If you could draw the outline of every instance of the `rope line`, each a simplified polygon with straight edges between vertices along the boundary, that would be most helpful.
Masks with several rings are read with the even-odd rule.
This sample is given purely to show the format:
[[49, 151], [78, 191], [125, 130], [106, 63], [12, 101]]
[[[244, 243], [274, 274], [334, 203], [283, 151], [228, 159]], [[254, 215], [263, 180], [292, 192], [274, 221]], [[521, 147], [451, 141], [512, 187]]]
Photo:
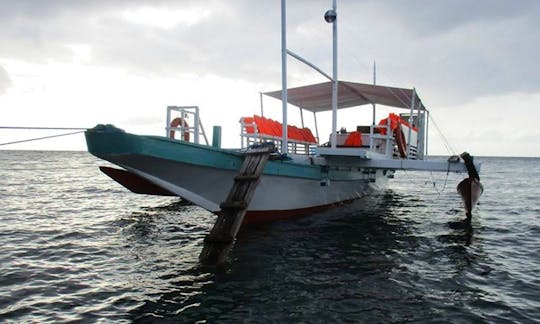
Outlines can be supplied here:
[[[432, 183], [430, 183], [437, 193], [440, 196], [445, 190], [446, 189], [449, 176], [449, 170], [446, 174], [446, 175], [442, 189], [440, 191], [437, 187], [437, 183], [434, 178], [433, 176], [433, 172], [430, 172], [431, 182]], [[426, 184], [428, 183], [426, 180]]]
[[85, 131], [76, 131], [78, 132], [73, 132], [62, 134], [47, 136], [36, 138], [27, 139], [23, 140], [16, 141], [3, 143], [0, 143], [0, 146], [14, 144], [20, 143], [33, 141], [45, 139], [58, 137], [72, 135], [80, 133], [82, 133]]
[[8, 126], [0, 126], [0, 129], [7, 129], [26, 130], [85, 130], [89, 128], [83, 128], [63, 127], [26, 127]]
[[455, 150], [443, 133], [436, 122], [435, 121], [432, 115], [434, 114], [430, 112], [429, 117], [436, 129], [440, 136], [443, 141], [443, 144], [447, 150], [450, 155], [456, 155]]

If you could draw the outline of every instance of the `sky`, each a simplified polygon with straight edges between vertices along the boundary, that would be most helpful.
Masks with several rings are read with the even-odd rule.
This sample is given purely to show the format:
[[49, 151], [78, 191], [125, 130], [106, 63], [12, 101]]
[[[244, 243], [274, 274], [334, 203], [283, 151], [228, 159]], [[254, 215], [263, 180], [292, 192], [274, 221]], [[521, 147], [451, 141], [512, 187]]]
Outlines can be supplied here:
[[[280, 19], [280, 1], [218, 0], [192, 1], [174, 0], [0, 0], [0, 126], [92, 127], [99, 123], [111, 124], [136, 134], [164, 135], [167, 105], [198, 105], [201, 110], [201, 120], [210, 138], [213, 124], [222, 126], [224, 147], [239, 147], [239, 117], [260, 114], [260, 92], [277, 90], [281, 88]], [[492, 0], [454, 1], [338, 0], [338, 43], [339, 79], [371, 84], [373, 76], [373, 61], [377, 63], [377, 84], [416, 89], [433, 118], [430, 129], [429, 149], [431, 154], [451, 154], [466, 151], [478, 156], [540, 156], [540, 64], [540, 1], [506, 1]], [[331, 25], [323, 21], [324, 12], [331, 7], [331, 0], [289, 0], [287, 6], [288, 48], [330, 74], [332, 69]], [[86, 150], [83, 134], [12, 145], [2, 145], [1, 149]], [[323, 76], [289, 57], [289, 87], [325, 81]], [[346, 111], [338, 118], [338, 127], [354, 128], [358, 124], [371, 124], [371, 110], [367, 105], [364, 111]], [[0, 143], [57, 134], [61, 131], [0, 130]], [[281, 103], [266, 97], [263, 102], [265, 116], [281, 120]], [[318, 119], [321, 138], [330, 132], [331, 116], [322, 114]], [[289, 122], [299, 125], [299, 112], [291, 108]], [[384, 118], [389, 111], [381, 107], [376, 118]], [[306, 124], [313, 129], [312, 121], [306, 117]], [[445, 138], [450, 144], [450, 150], [444, 144]]]

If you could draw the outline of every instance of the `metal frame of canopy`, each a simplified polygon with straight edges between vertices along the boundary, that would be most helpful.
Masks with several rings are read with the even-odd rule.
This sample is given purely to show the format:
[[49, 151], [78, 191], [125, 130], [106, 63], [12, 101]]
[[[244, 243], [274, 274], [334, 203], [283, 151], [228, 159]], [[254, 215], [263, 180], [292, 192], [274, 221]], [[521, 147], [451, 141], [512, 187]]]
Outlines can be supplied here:
[[[409, 117], [409, 124], [413, 124], [414, 114], [416, 109], [416, 118], [420, 120], [420, 114], [423, 112], [429, 113], [414, 89], [401, 88], [345, 81], [338, 81], [338, 88], [337, 105], [336, 110], [360, 106], [369, 104], [373, 106], [373, 127], [376, 123], [375, 116], [375, 105], [378, 104], [397, 108], [410, 110]], [[325, 82], [287, 89], [287, 100], [289, 104], [299, 107], [303, 126], [303, 109], [312, 112], [314, 116], [316, 137], [320, 139], [316, 114], [320, 112], [333, 110], [333, 81]], [[267, 92], [262, 94], [282, 101], [282, 90]], [[426, 155], [428, 142], [427, 129], [428, 126], [426, 122], [424, 130]], [[412, 134], [409, 132], [407, 136], [410, 144]], [[263, 106], [261, 94], [261, 108]]]
[[[417, 110], [427, 110], [422, 103], [421, 99], [417, 95], [414, 89], [400, 88], [344, 81], [338, 81], [338, 92], [337, 109], [341, 109], [369, 104], [379, 104], [399, 108], [410, 109], [413, 102]], [[287, 99], [288, 103], [301, 108], [315, 113], [319, 112], [332, 110], [332, 81], [287, 89], [288, 94]], [[281, 90], [262, 93], [265, 95], [281, 100]]]

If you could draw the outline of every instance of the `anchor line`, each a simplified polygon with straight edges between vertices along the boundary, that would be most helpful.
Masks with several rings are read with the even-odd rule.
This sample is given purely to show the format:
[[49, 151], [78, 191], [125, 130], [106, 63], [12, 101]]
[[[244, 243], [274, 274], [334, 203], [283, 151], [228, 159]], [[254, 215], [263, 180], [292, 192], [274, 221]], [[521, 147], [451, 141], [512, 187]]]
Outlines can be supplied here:
[[45, 139], [58, 137], [72, 135], [82, 133], [85, 131], [83, 130], [78, 130], [80, 131], [61, 134], [54, 135], [41, 137], [28, 139], [10, 142], [2, 143], [0, 143], [0, 146], [14, 144], [20, 143], [33, 141]]

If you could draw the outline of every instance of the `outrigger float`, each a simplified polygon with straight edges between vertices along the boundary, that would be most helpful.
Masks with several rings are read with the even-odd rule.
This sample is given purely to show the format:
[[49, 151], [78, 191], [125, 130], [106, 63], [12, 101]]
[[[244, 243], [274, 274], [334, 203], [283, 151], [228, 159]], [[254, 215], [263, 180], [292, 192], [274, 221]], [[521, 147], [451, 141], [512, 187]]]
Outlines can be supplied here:
[[[469, 172], [469, 176], [458, 188], [465, 201], [468, 221], [479, 196], [479, 165], [475, 165], [471, 158], [439, 160], [428, 160], [428, 122], [429, 111], [422, 102], [416, 90], [339, 80], [337, 73], [337, 17], [335, 0], [332, 9], [325, 14], [325, 20], [333, 25], [333, 75], [329, 76], [314, 65], [287, 49], [285, 25], [285, 4], [282, 0], [282, 89], [263, 94], [281, 100], [283, 117], [281, 122], [257, 115], [241, 117], [239, 121], [241, 147], [234, 149], [220, 148], [220, 127], [214, 126], [213, 141], [209, 143], [201, 123], [199, 107], [193, 106], [168, 106], [165, 136], [144, 136], [127, 133], [111, 125], [99, 125], [85, 132], [89, 153], [122, 168], [101, 167], [102, 171], [127, 188], [137, 193], [179, 196], [219, 216], [214, 229], [207, 239], [207, 243], [232, 243], [242, 223], [268, 221], [311, 213], [352, 201], [386, 186], [389, 178], [393, 178], [396, 171], [407, 170], [450, 172]], [[287, 88], [287, 55], [305, 63], [327, 77], [330, 81], [293, 88]], [[364, 124], [354, 120], [354, 131], [337, 130], [337, 115], [342, 109], [354, 107], [365, 109], [367, 104], [373, 111], [373, 119]], [[332, 110], [331, 133], [328, 137], [318, 131], [317, 114]], [[302, 118], [301, 126], [290, 125], [287, 120], [289, 105], [299, 107]], [[375, 118], [377, 104], [396, 108], [396, 112], [379, 121]], [[315, 130], [305, 127], [303, 115], [308, 112], [313, 114]]]
[[461, 195], [464, 205], [466, 213], [466, 223], [470, 225], [471, 220], [472, 216], [472, 212], [473, 208], [477, 205], [480, 198], [484, 190], [483, 186], [480, 182], [480, 178], [477, 170], [475, 166], [473, 157], [469, 155], [469, 153], [465, 152], [460, 155], [465, 164], [469, 176], [460, 182], [457, 187], [457, 192]]

